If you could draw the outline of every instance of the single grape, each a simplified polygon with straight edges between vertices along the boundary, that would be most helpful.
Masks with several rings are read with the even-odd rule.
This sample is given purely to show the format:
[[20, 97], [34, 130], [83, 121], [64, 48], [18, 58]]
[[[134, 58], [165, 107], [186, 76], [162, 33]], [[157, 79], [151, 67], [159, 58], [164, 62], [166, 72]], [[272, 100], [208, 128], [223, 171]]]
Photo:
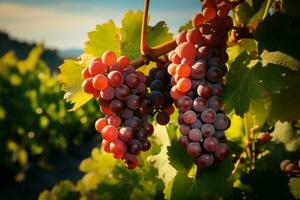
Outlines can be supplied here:
[[103, 129], [106, 125], [108, 125], [106, 118], [99, 118], [95, 123], [95, 128], [99, 134], [100, 133], [101, 133]]
[[177, 33], [176, 40], [177, 45], [182, 44], [180, 43], [186, 42], [186, 37], [187, 31], [181, 31], [178, 35]]
[[128, 98], [130, 94], [130, 89], [125, 85], [123, 84], [119, 86], [115, 89], [115, 97], [123, 101], [128, 99]]
[[186, 40], [189, 42], [194, 44], [198, 41], [202, 39], [202, 36], [199, 30], [197, 29], [190, 29], [186, 34]]
[[201, 79], [205, 77], [206, 75], [207, 67], [205, 62], [196, 62], [191, 68], [191, 77], [195, 79]]
[[184, 97], [179, 98], [176, 103], [177, 108], [182, 112], [187, 112], [185, 111], [191, 110], [193, 101], [192, 98], [191, 98], [187, 96], [182, 96]]
[[196, 50], [193, 44], [189, 42], [184, 42], [180, 44], [176, 47], [175, 51], [180, 57], [181, 58], [194, 58], [196, 54]]
[[203, 144], [204, 148], [209, 152], [215, 152], [218, 147], [219, 144], [216, 138], [212, 137], [208, 137], [204, 140]]
[[190, 79], [188, 78], [180, 78], [177, 83], [176, 86], [178, 90], [179, 91], [184, 93], [189, 91], [191, 88], [192, 84]]
[[198, 142], [202, 139], [202, 135], [200, 130], [198, 129], [194, 129], [190, 130], [189, 134], [189, 138], [191, 141]]
[[220, 69], [219, 69], [215, 67], [212, 67], [208, 69], [206, 78], [208, 78], [206, 79], [212, 82], [217, 82], [221, 76], [221, 72]]
[[214, 124], [214, 125], [217, 131], [218, 130], [223, 131], [229, 128], [230, 124], [229, 118], [224, 115], [226, 114], [222, 113], [218, 113], [216, 116], [216, 119], [213, 124]]
[[88, 67], [87, 67], [83, 69], [81, 73], [82, 78], [85, 79], [92, 77], [93, 77], [91, 73], [89, 71]]
[[147, 137], [147, 135], [143, 129], [142, 129], [138, 130], [138, 131], [135, 135], [135, 139], [138, 139], [141, 143], [145, 141], [146, 141]]
[[201, 120], [198, 119], [190, 126], [194, 129], [199, 129], [203, 126], [203, 122], [202, 124]]
[[207, 99], [206, 99], [202, 97], [198, 97], [194, 99], [193, 104], [193, 108], [196, 112], [200, 112], [204, 111], [207, 107], [208, 106], [208, 102]]
[[126, 68], [129, 64], [130, 66], [130, 61], [128, 57], [124, 56], [122, 56], [117, 59], [117, 63], [124, 68]]
[[202, 154], [197, 160], [197, 165], [200, 167], [206, 168], [211, 166], [214, 162], [214, 156], [211, 154]]
[[179, 139], [180, 146], [183, 148], [187, 148], [187, 146], [189, 143], [190, 142], [188, 136], [184, 135], [181, 135], [181, 137]]
[[148, 151], [151, 147], [151, 142], [148, 140], [147, 140], [143, 142], [142, 145], [142, 151]]
[[135, 95], [130, 95], [127, 100], [126, 103], [127, 107], [133, 110], [137, 110], [140, 106], [140, 101], [141, 101], [139, 96]]
[[116, 54], [112, 51], [105, 51], [102, 56], [102, 60], [105, 65], [108, 66], [115, 64], [117, 62], [117, 58]]
[[197, 57], [201, 59], [208, 60], [210, 57], [212, 52], [210, 51], [212, 51], [210, 47], [206, 46], [202, 46], [198, 49], [197, 56]]
[[128, 108], [125, 108], [121, 114], [121, 117], [124, 119], [131, 118], [129, 117], [133, 116], [134, 112], [133, 114], [133, 111]]
[[133, 128], [127, 127], [122, 127], [119, 132], [119, 137], [118, 135], [119, 139], [120, 139], [125, 142], [129, 142], [134, 139], [134, 133], [132, 129]]
[[102, 63], [101, 59], [97, 59], [97, 58], [93, 60], [90, 64], [88, 68], [89, 71], [92, 76], [96, 76], [98, 74], [105, 74], [105, 73], [107, 70], [106, 66]]
[[201, 120], [205, 123], [213, 123], [216, 119], [216, 113], [213, 109], [209, 108], [205, 109], [201, 114]]
[[121, 85], [123, 83], [124, 79], [123, 74], [121, 72], [117, 71], [111, 71], [107, 76], [108, 82], [110, 86], [117, 87]]
[[148, 136], [151, 136], [154, 132], [154, 128], [152, 124], [148, 123], [144, 124], [145, 133], [146, 132]]
[[126, 167], [129, 169], [133, 169], [137, 167], [138, 166], [138, 162], [137, 157], [135, 154], [125, 153], [124, 158], [125, 164], [126, 162]]
[[193, 28], [197, 28], [201, 26], [206, 20], [203, 16], [201, 12], [197, 13], [197, 14], [193, 16], [192, 21]]
[[177, 65], [176, 69], [176, 73], [178, 76], [178, 77], [182, 78], [186, 78], [190, 76], [191, 72], [191, 69], [189, 65], [185, 64], [180, 64], [178, 65]]
[[118, 129], [115, 127], [111, 125], [109, 125], [105, 126], [102, 130], [102, 137], [109, 142], [111, 142], [118, 138]]
[[93, 86], [92, 81], [93, 83], [93, 78], [88, 78], [84, 80], [82, 84], [82, 88], [85, 93], [92, 94], [95, 90], [95, 88]]
[[185, 95], [184, 93], [179, 91], [176, 86], [173, 86], [171, 89], [170, 94], [173, 99], [176, 100], [180, 98]]
[[187, 125], [184, 124], [180, 126], [180, 133], [183, 135], [189, 135], [189, 133], [191, 129], [191, 127]]
[[142, 149], [142, 145], [140, 141], [136, 139], [133, 139], [128, 145], [128, 152], [132, 154], [139, 154]]
[[219, 142], [220, 143], [225, 143], [227, 140], [224, 132], [222, 131], [215, 131], [213, 135], [212, 136], [216, 138]]
[[153, 106], [158, 107], [162, 106], [164, 103], [164, 96], [161, 92], [157, 91], [152, 91], [149, 95], [149, 97], [150, 101]]
[[283, 160], [280, 164], [280, 167], [282, 171], [285, 171], [287, 165], [291, 163], [291, 161], [286, 159], [287, 160]]
[[212, 136], [214, 134], [215, 130], [214, 126], [210, 124], [205, 124], [201, 127], [201, 131], [203, 135], [203, 136], [208, 137]]
[[116, 128], [120, 126], [122, 121], [120, 117], [116, 115], [109, 115], [107, 118], [107, 124], [111, 125], [116, 127]]
[[105, 100], [108, 101], [113, 99], [114, 97], [114, 95], [115, 91], [113, 87], [108, 86], [105, 90], [100, 91], [100, 97]]
[[131, 88], [136, 88], [138, 85], [140, 81], [139, 77], [138, 76], [138, 75], [131, 73], [133, 74], [129, 74], [126, 78], [125, 81], [127, 85]]
[[194, 158], [198, 157], [201, 153], [201, 147], [199, 142], [190, 142], [187, 146], [187, 151], [190, 156]]
[[132, 131], [136, 131], [140, 128], [141, 124], [141, 121], [138, 117], [134, 116], [131, 117], [126, 119], [124, 123], [124, 125], [132, 128], [134, 130]]
[[101, 146], [104, 151], [108, 153], [111, 153], [110, 148], [110, 142], [109, 142], [104, 139], [103, 138]]
[[220, 143], [218, 147], [214, 153], [214, 154], [216, 158], [216, 159], [220, 160], [224, 160], [229, 156], [230, 152], [229, 148], [226, 144], [222, 143]]
[[160, 125], [164, 125], [168, 124], [169, 120], [170, 122], [170, 117], [167, 113], [163, 112], [158, 112], [157, 117], [156, 115], [156, 120]]
[[213, 109], [217, 112], [221, 109], [222, 103], [222, 101], [220, 97], [216, 96], [211, 96], [208, 100], [208, 106]]
[[215, 84], [213, 84], [212, 87], [212, 95], [219, 96], [221, 96], [223, 91], [223, 88], [221, 84], [217, 83]]
[[110, 144], [110, 149], [111, 153], [113, 153], [115, 158], [116, 158], [120, 159], [124, 157], [124, 153], [126, 152], [127, 148], [127, 147], [123, 141], [119, 139], [117, 139], [113, 141]]
[[204, 97], [207, 98], [211, 96], [212, 90], [211, 86], [209, 84], [205, 83], [204, 84], [200, 84], [197, 89], [197, 92], [200, 97]]
[[120, 100], [116, 99], [113, 99], [110, 104], [109, 106], [111, 111], [114, 113], [118, 114], [119, 113], [123, 111], [123, 104]]
[[197, 116], [195, 112], [193, 111], [186, 111], [183, 115], [183, 121], [187, 124], [192, 124], [197, 120]]
[[108, 86], [108, 81], [106, 77], [102, 74], [100, 74], [96, 75], [93, 79], [93, 87], [98, 90], [103, 90], [107, 88]]

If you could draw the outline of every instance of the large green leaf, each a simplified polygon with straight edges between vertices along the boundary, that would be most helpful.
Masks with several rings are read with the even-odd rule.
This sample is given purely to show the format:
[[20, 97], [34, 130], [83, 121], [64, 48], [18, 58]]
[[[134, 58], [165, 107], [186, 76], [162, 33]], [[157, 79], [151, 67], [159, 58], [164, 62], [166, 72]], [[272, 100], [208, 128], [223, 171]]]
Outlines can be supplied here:
[[96, 30], [88, 33], [88, 40], [85, 44], [84, 52], [88, 54], [90, 54], [96, 57], [97, 56], [101, 56], [105, 50], [111, 50], [120, 55], [120, 37], [119, 35], [120, 29], [116, 27], [115, 23], [111, 20], [109, 22], [99, 25], [96, 26]]
[[[294, 19], [290, 16], [286, 14], [279, 13], [275, 13], [274, 15], [265, 18], [265, 20], [258, 26], [254, 36], [258, 42], [258, 47], [260, 54], [264, 50], [271, 52], [275, 51], [279, 51], [284, 53], [300, 61], [300, 56], [299, 52], [300, 46], [300, 28], [298, 19]], [[299, 70], [299, 65], [298, 68]]]
[[270, 116], [269, 116], [271, 120], [279, 120], [283, 121], [290, 120], [296, 120], [300, 118], [300, 96], [299, 89], [300, 81], [300, 77], [299, 73], [294, 75], [289, 75], [288, 78], [287, 83], [287, 87], [278, 94], [273, 95], [271, 100], [272, 102], [270, 114]]
[[223, 161], [220, 165], [206, 169], [198, 169], [196, 178], [189, 178], [186, 173], [182, 172], [178, 172], [176, 176], [172, 181], [172, 182], [165, 192], [172, 200], [179, 200], [184, 199], [188, 200], [199, 199], [212, 199], [224, 197], [230, 194], [231, 188], [231, 184], [226, 180], [230, 175], [233, 168], [233, 163], [229, 160]]
[[172, 166], [177, 170], [180, 171], [190, 169], [193, 163], [191, 157], [190, 157], [185, 149], [181, 147], [178, 141], [172, 140], [171, 145], [167, 147], [168, 151], [169, 161]]
[[266, 66], [262, 66], [262, 63], [248, 55], [247, 53], [243, 52], [236, 59], [231, 65], [230, 71], [228, 73], [226, 78], [227, 82], [224, 88], [224, 102], [228, 112], [235, 110], [236, 114], [241, 116], [248, 111], [251, 100], [264, 99], [264, 97], [269, 95], [273, 92], [277, 92], [285, 86], [285, 80], [284, 76], [287, 71], [283, 67], [271, 64], [269, 64]]

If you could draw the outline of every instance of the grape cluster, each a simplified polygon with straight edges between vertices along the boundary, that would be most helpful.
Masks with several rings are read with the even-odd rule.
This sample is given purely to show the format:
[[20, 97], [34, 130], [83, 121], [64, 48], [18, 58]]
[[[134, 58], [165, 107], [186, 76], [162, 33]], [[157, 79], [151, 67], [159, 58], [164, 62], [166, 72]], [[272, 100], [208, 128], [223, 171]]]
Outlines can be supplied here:
[[170, 80], [171, 76], [168, 74], [167, 69], [168, 63], [165, 65], [160, 66], [159, 64], [157, 68], [152, 68], [149, 73], [149, 74], [146, 78], [146, 83], [147, 87], [149, 87], [151, 92], [149, 94], [149, 102], [150, 106], [154, 109], [154, 113], [158, 113], [156, 115], [156, 121], [161, 125], [167, 125], [170, 120], [170, 116], [174, 111], [175, 110], [173, 106], [173, 100], [170, 95], [170, 90], [172, 86], [171, 87]]
[[228, 32], [233, 26], [231, 17], [227, 16], [231, 8], [231, 3], [226, 1], [203, 0], [203, 10], [194, 16], [192, 21], [193, 29], [180, 32], [176, 38], [177, 45], [176, 49], [170, 52], [168, 57], [171, 62], [168, 67], [168, 73], [172, 76], [171, 81], [172, 87], [170, 93], [175, 102], [175, 104], [179, 111], [180, 134], [181, 132], [180, 142], [183, 147], [187, 149], [188, 154], [193, 158], [195, 163], [200, 167], [208, 167], [228, 157], [229, 153], [229, 147], [225, 144], [226, 138], [224, 131], [230, 127], [230, 121], [222, 109], [222, 101], [221, 96], [223, 88], [222, 82], [222, 78], [227, 71], [226, 63], [228, 59], [226, 51], [226, 42], [228, 38]]
[[147, 94], [147, 89], [145, 85], [146, 77], [142, 72], [136, 71], [134, 67], [130, 65], [130, 62], [128, 58], [124, 56], [118, 58], [114, 52], [110, 51], [106, 51], [102, 56], [93, 60], [88, 67], [84, 68], [82, 72], [82, 76], [84, 79], [82, 86], [84, 92], [95, 95], [99, 103], [101, 112], [106, 116], [98, 119], [95, 124], [95, 129], [103, 136], [102, 145], [104, 151], [111, 153], [117, 159], [123, 159], [129, 169], [135, 168], [138, 164], [137, 155], [142, 151], [150, 150], [151, 144], [147, 137], [152, 135], [154, 130], [153, 126], [147, 122], [147, 117], [151, 110], [149, 107], [145, 98]]
[[287, 174], [294, 175], [300, 175], [300, 160], [298, 160], [298, 163], [295, 163], [290, 160], [286, 159], [287, 160], [283, 160], [280, 165], [281, 170]]

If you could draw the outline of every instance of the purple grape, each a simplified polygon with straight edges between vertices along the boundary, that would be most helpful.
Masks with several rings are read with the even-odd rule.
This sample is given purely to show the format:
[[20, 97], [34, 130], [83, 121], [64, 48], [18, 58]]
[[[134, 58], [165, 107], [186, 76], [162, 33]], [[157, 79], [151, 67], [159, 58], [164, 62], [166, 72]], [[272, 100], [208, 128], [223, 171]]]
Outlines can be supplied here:
[[216, 138], [212, 137], [208, 137], [204, 140], [203, 144], [204, 148], [209, 152], [215, 152], [217, 149], [219, 144]]
[[205, 124], [201, 127], [201, 131], [203, 135], [203, 136], [208, 137], [212, 136], [214, 134], [215, 130], [214, 126], [210, 124]]
[[195, 112], [193, 111], [186, 111], [183, 115], [183, 119], [184, 123], [188, 124], [192, 124], [197, 120], [197, 116]]
[[179, 98], [176, 103], [177, 108], [182, 112], [187, 112], [185, 111], [191, 110], [193, 101], [190, 97], [186, 96], [182, 96], [184, 97]]
[[184, 135], [182, 135], [179, 139], [179, 140], [181, 147], [186, 148], [187, 148], [187, 146], [189, 143], [190, 142], [188, 136]]
[[206, 168], [211, 166], [213, 164], [214, 160], [214, 156], [211, 154], [202, 154], [197, 160], [197, 165], [200, 167]]
[[135, 139], [133, 139], [128, 145], [128, 152], [132, 154], [139, 154], [142, 149], [142, 145], [140, 141]]
[[190, 156], [194, 158], [198, 157], [201, 153], [201, 147], [199, 142], [190, 142], [187, 146], [187, 151]]
[[140, 97], [136, 95], [130, 95], [127, 100], [126, 103], [127, 107], [133, 110], [135, 110], [139, 108], [140, 106]]
[[198, 142], [202, 139], [202, 135], [200, 130], [198, 129], [192, 129], [189, 133], [189, 138], [191, 141]]
[[194, 79], [201, 79], [205, 77], [207, 69], [206, 63], [204, 62], [196, 62], [191, 68], [191, 77]]
[[189, 133], [191, 129], [191, 127], [187, 125], [183, 124], [184, 125], [180, 125], [180, 133], [183, 135], [189, 135]]
[[215, 111], [212, 109], [210, 108], [208, 108], [204, 110], [201, 114], [201, 120], [205, 123], [213, 123], [216, 119], [216, 111]]
[[222, 160], [226, 159], [229, 155], [230, 151], [228, 146], [226, 144], [222, 143], [221, 142], [218, 146], [218, 147], [214, 153], [214, 154], [216, 158], [216, 159], [221, 160]]
[[206, 99], [202, 97], [198, 97], [194, 99], [193, 104], [193, 109], [197, 112], [201, 112], [207, 108], [208, 104], [208, 103], [207, 99]]
[[219, 113], [216, 115], [216, 119], [213, 124], [214, 125], [216, 130], [223, 131], [229, 128], [230, 124], [230, 121], [228, 117], [226, 117], [224, 113]]
[[209, 98], [208, 101], [208, 107], [212, 108], [213, 109], [217, 112], [221, 109], [222, 103], [222, 101], [220, 97], [216, 96], [213, 96]]
[[196, 129], [194, 128], [199, 129], [203, 126], [203, 123], [200, 121], [202, 120], [197, 119], [191, 126], [191, 128]]

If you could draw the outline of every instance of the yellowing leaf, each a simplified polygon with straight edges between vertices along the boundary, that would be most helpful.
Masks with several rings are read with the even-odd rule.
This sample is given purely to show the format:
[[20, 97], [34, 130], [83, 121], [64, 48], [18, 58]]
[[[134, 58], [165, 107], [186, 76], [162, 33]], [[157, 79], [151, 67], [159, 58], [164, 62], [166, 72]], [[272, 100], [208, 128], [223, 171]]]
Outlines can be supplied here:
[[60, 82], [63, 84], [62, 89], [62, 90], [66, 92], [64, 96], [67, 102], [75, 103], [71, 111], [74, 111], [87, 102], [92, 99], [93, 96], [82, 91], [82, 89], [81, 85], [83, 81], [82, 77], [81, 76], [81, 72], [83, 68], [84, 67], [77, 62], [78, 61], [70, 60], [65, 60], [65, 62], [60, 66], [60, 70], [61, 72], [59, 78]]

